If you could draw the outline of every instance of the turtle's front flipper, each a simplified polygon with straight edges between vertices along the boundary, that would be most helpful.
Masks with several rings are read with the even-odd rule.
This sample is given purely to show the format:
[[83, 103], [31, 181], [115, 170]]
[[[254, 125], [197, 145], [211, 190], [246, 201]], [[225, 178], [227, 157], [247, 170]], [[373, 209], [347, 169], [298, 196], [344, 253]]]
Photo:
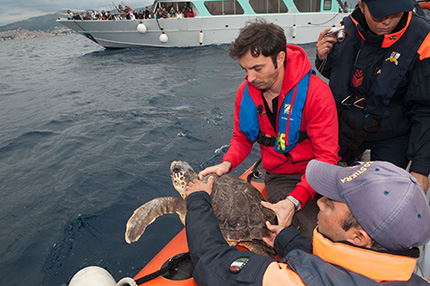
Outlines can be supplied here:
[[186, 202], [180, 198], [172, 197], [163, 197], [159, 198], [156, 198], [144, 204], [135, 210], [133, 214], [128, 221], [126, 227], [125, 239], [127, 243], [136, 242], [144, 232], [147, 226], [151, 224], [156, 218], [165, 214], [169, 214], [176, 213], [178, 214], [183, 224], [185, 225], [186, 207]]

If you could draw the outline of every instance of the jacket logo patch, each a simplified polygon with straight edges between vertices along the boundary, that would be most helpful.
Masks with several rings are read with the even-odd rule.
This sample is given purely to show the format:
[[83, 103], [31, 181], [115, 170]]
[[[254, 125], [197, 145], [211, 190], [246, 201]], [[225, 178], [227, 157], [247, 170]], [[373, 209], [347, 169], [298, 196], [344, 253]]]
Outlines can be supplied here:
[[284, 104], [284, 109], [283, 113], [285, 114], [289, 114], [290, 113], [291, 105], [289, 104]]
[[393, 51], [390, 56], [390, 57], [385, 60], [386, 61], [390, 61], [395, 63], [395, 65], [398, 65], [398, 59], [401, 55], [400, 53], [396, 52]]
[[238, 258], [232, 262], [229, 268], [229, 272], [233, 273], [237, 273], [241, 271], [246, 264], [248, 263], [249, 259], [248, 257], [242, 257]]
[[352, 82], [355, 87], [357, 87], [361, 85], [363, 81], [363, 70], [358, 70], [358, 68], [355, 72], [354, 76], [353, 77]]
[[375, 69], [374, 75], [380, 75], [382, 71], [381, 68], [377, 67]]

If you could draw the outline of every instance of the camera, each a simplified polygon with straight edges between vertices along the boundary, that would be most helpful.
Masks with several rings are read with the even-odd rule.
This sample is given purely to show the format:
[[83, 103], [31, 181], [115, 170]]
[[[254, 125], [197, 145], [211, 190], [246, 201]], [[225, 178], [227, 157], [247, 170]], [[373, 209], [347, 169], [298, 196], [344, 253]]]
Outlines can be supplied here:
[[324, 36], [334, 36], [337, 38], [338, 42], [340, 42], [344, 41], [347, 35], [347, 33], [343, 25], [340, 26], [331, 28], [327, 34]]

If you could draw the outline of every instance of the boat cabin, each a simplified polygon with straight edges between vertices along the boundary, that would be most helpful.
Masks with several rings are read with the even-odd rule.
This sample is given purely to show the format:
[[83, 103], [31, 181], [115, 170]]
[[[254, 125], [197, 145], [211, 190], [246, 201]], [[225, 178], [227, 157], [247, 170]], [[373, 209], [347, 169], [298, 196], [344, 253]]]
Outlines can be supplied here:
[[159, 0], [154, 3], [153, 8], [155, 12], [160, 7], [164, 7], [168, 12], [173, 6], [176, 11], [183, 11], [185, 6], [191, 8], [196, 16], [210, 16], [233, 15], [239, 15], [244, 14], [248, 15], [261, 14], [288, 13], [338, 12], [339, 6], [333, 4], [334, 1], [330, 0], [223, 0], [207, 0], [185, 1]]

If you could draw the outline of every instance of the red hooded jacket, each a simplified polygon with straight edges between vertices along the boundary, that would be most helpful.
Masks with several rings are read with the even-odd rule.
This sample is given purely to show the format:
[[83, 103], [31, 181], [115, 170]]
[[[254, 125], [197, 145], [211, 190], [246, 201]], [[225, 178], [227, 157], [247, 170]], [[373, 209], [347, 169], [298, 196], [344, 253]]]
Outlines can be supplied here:
[[[335, 102], [329, 86], [314, 74], [312, 74], [310, 80], [305, 105], [303, 111], [300, 131], [307, 131], [308, 138], [295, 146], [286, 156], [275, 151], [273, 147], [260, 145], [264, 169], [271, 173], [286, 174], [303, 174], [301, 181], [290, 194], [304, 204], [313, 198], [315, 193], [307, 182], [304, 173], [309, 160], [315, 159], [335, 165], [339, 161], [338, 150], [338, 122]], [[283, 102], [285, 96], [311, 69], [311, 63], [303, 49], [293, 45], [287, 45], [287, 55], [285, 67], [285, 74], [281, 91], [278, 102]], [[232, 169], [238, 166], [250, 153], [254, 142], [248, 139], [244, 133], [239, 130], [239, 112], [245, 86], [247, 82], [247, 77], [238, 89], [235, 101], [234, 130], [229, 149], [222, 160], [232, 162]], [[274, 130], [263, 109], [260, 119], [260, 129], [262, 133], [276, 137], [279, 130]], [[260, 91], [248, 81], [249, 93], [255, 104], [265, 106]], [[281, 105], [279, 103], [277, 115]]]

